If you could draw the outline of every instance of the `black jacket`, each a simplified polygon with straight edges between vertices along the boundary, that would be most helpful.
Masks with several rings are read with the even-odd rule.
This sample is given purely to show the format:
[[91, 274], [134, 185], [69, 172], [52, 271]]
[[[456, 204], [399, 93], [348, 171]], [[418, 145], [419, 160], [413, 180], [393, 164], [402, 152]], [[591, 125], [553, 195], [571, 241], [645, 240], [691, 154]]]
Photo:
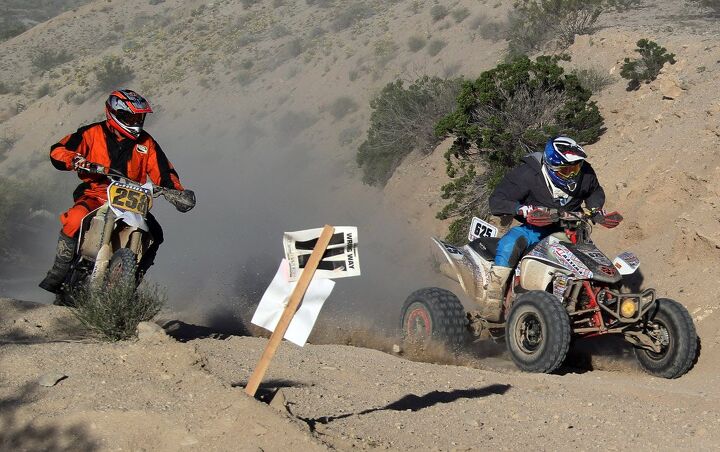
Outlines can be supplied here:
[[574, 191], [569, 193], [573, 199], [565, 206], [554, 200], [541, 171], [541, 165], [542, 153], [537, 152], [521, 158], [522, 163], [507, 174], [494, 190], [489, 199], [490, 209], [493, 215], [517, 215], [517, 209], [523, 205], [529, 205], [541, 207], [555, 208], [567, 211], [579, 211], [584, 201], [587, 208], [602, 208], [605, 201], [605, 195], [594, 171], [588, 161], [583, 164], [577, 185]]

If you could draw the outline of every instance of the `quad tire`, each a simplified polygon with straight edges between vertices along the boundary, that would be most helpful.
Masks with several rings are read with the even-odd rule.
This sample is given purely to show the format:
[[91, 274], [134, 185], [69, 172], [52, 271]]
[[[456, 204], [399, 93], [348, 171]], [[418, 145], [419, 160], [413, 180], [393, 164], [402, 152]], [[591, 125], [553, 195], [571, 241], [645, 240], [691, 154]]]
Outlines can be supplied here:
[[506, 325], [506, 344], [514, 363], [523, 371], [541, 373], [550, 373], [557, 369], [564, 361], [568, 351], [571, 338], [571, 332], [569, 320], [566, 309], [554, 295], [543, 291], [530, 291], [520, 296], [511, 307]]
[[654, 308], [647, 313], [648, 330], [651, 326], [661, 343], [662, 349], [659, 353], [640, 348], [635, 349], [636, 358], [643, 369], [650, 374], [659, 377], [671, 379], [681, 377], [693, 366], [698, 350], [698, 337], [691, 317], [685, 307], [676, 301], [669, 299], [658, 299]]
[[467, 322], [464, 308], [458, 298], [450, 291], [439, 288], [423, 288], [412, 293], [405, 302], [402, 309], [401, 324], [401, 329], [403, 336], [406, 340], [415, 342], [438, 341], [454, 349], [458, 348], [466, 339], [466, 326]]

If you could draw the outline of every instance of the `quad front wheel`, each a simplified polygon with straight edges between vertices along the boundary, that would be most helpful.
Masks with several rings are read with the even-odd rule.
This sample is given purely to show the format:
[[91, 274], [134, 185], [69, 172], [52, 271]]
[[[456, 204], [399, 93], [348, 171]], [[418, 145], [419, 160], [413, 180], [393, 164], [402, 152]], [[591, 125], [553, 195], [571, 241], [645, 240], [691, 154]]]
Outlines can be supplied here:
[[646, 320], [644, 332], [660, 345], [660, 351], [658, 352], [636, 347], [635, 352], [637, 360], [645, 371], [652, 375], [665, 378], [677, 378], [685, 374], [692, 366], [696, 356], [698, 340], [694, 324], [691, 317], [685, 307], [676, 301], [669, 299], [657, 299], [655, 307], [648, 312]]
[[444, 343], [452, 348], [459, 346], [465, 340], [466, 324], [465, 311], [459, 299], [450, 291], [438, 288], [424, 288], [413, 292], [407, 299], [402, 307], [401, 327], [404, 338], [411, 341], [420, 342], [435, 340]]
[[558, 368], [563, 362], [568, 352], [571, 335], [569, 320], [566, 310], [555, 296], [543, 291], [530, 291], [520, 296], [512, 306], [510, 310], [506, 327], [506, 342], [513, 361], [520, 369], [528, 372], [549, 373]]

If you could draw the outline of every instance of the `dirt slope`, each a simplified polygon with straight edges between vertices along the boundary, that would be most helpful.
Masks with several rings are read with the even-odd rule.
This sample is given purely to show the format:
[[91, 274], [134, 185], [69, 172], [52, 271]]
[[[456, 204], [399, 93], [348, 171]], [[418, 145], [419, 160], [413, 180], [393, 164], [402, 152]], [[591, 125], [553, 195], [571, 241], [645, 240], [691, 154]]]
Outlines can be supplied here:
[[[3, 314], [0, 337], [0, 450], [315, 450], [330, 449], [449, 450], [515, 450], [531, 448], [543, 450], [644, 450], [711, 449], [720, 441], [716, 350], [712, 345], [705, 350], [698, 365], [686, 377], [670, 381], [643, 375], [622, 351], [596, 362], [596, 370], [588, 372], [567, 367], [557, 375], [520, 374], [502, 355], [502, 348], [485, 350], [492, 356], [464, 355], [453, 366], [414, 362], [370, 349], [333, 345], [308, 345], [303, 349], [284, 342], [264, 381], [263, 389], [280, 389], [284, 401], [273, 408], [247, 397], [242, 388], [267, 342], [263, 339], [245, 337], [201, 338], [182, 343], [155, 333], [137, 342], [110, 344], [70, 338], [57, 324], [74, 327], [73, 320], [64, 309], [2, 299], [0, 304]], [[68, 375], [53, 387], [38, 386], [38, 378], [51, 372]]]

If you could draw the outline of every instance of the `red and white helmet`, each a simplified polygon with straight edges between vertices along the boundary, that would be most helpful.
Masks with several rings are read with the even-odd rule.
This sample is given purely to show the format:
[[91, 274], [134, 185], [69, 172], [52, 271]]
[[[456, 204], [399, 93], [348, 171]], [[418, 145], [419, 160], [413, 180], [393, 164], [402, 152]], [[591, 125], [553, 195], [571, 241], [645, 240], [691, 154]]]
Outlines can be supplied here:
[[130, 139], [135, 140], [139, 137], [143, 129], [144, 120], [147, 113], [152, 113], [152, 109], [146, 99], [130, 89], [122, 89], [111, 93], [106, 102], [106, 113], [108, 125], [124, 136]]

